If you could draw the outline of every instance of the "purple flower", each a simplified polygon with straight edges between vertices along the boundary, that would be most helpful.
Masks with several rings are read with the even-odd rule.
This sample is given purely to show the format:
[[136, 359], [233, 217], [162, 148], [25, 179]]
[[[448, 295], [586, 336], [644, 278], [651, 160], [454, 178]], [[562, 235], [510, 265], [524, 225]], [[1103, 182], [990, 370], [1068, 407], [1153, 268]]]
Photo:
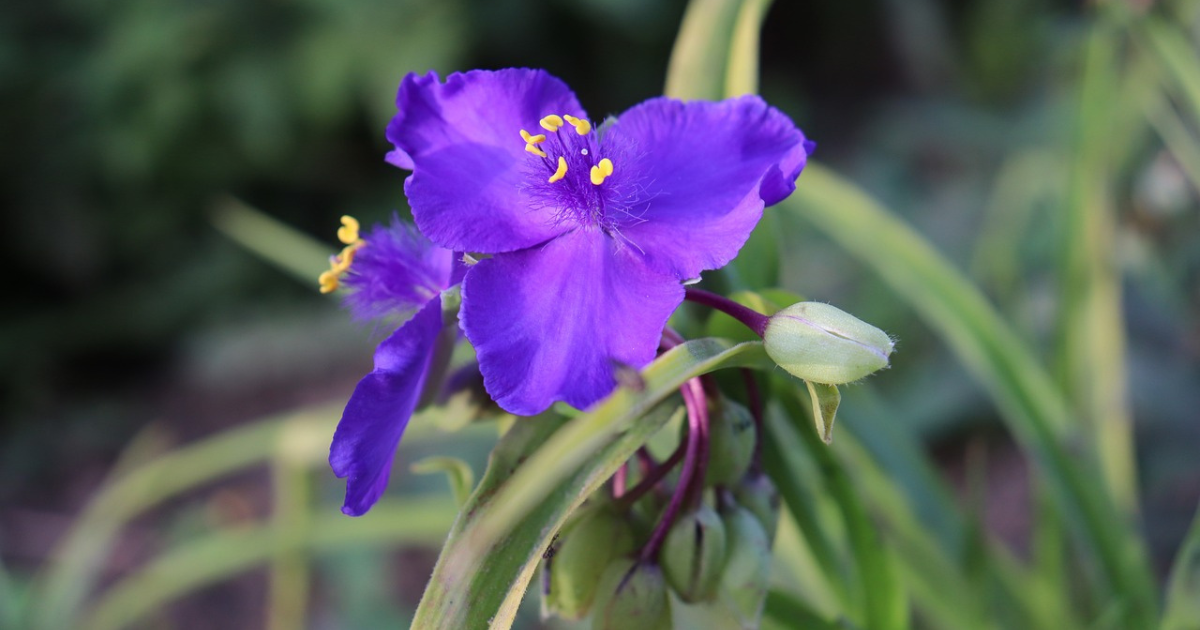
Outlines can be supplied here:
[[451, 74], [443, 84], [435, 73], [405, 77], [386, 136], [395, 146], [387, 161], [412, 172], [404, 185], [419, 229], [442, 248], [490, 255], [468, 271], [462, 289], [461, 327], [475, 348], [487, 391], [502, 407], [516, 414], [533, 415], [559, 400], [583, 409], [612, 391], [617, 366], [643, 367], [654, 357], [662, 329], [684, 295], [682, 283], [732, 260], [767, 206], [790, 195], [812, 145], [786, 116], [753, 95], [714, 103], [655, 98], [638, 105], [595, 128], [565, 83], [541, 70], [509, 69]]
[[415, 230], [395, 219], [390, 227], [376, 227], [358, 246], [344, 283], [351, 291], [344, 300], [358, 319], [375, 319], [416, 312], [378, 346], [374, 356], [374, 370], [361, 379], [348, 403], [333, 438], [329, 459], [336, 476], [348, 478], [343, 512], [354, 517], [365, 513], [379, 498], [388, 483], [394, 453], [425, 386], [437, 339], [444, 328], [440, 292], [458, 281], [462, 273], [451, 251], [436, 247]]

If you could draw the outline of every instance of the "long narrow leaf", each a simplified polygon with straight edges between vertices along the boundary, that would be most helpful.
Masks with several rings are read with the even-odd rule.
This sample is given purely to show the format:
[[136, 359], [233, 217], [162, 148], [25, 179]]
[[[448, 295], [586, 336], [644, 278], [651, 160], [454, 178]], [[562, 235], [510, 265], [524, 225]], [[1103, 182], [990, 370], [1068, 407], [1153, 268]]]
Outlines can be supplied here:
[[1058, 506], [1067, 517], [1088, 554], [1099, 559], [1107, 588], [1105, 597], [1127, 600], [1128, 618], [1133, 627], [1146, 627], [1156, 619], [1155, 591], [1142, 544], [1099, 485], [1092, 482], [1095, 472], [1085, 459], [1067, 453], [1065, 442], [1072, 423], [1063, 396], [1029, 349], [972, 284], [919, 235], [848, 182], [819, 165], [809, 163], [795, 193], [778, 208], [788, 216], [813, 224], [874, 270], [899, 296], [910, 304], [944, 340], [995, 399], [1002, 416], [1020, 444], [1038, 465]]
[[382, 500], [373, 507], [369, 516], [359, 519], [349, 519], [335, 510], [325, 510], [310, 516], [313, 525], [300, 536], [290, 535], [276, 524], [231, 530], [209, 535], [163, 554], [149, 564], [112, 587], [94, 607], [82, 627], [91, 630], [114, 630], [128, 626], [181, 596], [263, 564], [271, 558], [294, 553], [311, 553], [358, 546], [409, 544], [435, 545], [441, 541], [456, 512], [455, 504], [448, 497], [435, 499]]
[[1200, 510], [1199, 508], [1175, 560], [1166, 589], [1166, 607], [1161, 630], [1188, 630], [1200, 628]]

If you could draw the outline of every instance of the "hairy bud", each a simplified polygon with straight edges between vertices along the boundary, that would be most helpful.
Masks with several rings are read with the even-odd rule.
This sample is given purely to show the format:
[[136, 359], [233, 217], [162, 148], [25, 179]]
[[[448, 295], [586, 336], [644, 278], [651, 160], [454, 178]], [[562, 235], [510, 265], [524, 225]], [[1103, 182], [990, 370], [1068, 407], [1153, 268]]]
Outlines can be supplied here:
[[608, 507], [602, 507], [584, 516], [564, 534], [553, 555], [546, 562], [547, 577], [543, 597], [543, 610], [568, 619], [578, 619], [586, 615], [593, 602], [601, 576], [612, 560], [631, 552], [635, 545], [630, 525], [618, 514]]
[[752, 458], [757, 437], [753, 418], [749, 410], [735, 402], [724, 398], [711, 407], [710, 422], [710, 447], [708, 464], [705, 479], [706, 485], [727, 485], [735, 483], [746, 473]]
[[592, 620], [592, 630], [671, 630], [672, 626], [668, 594], [662, 570], [656, 565], [645, 563], [637, 563], [627, 558], [621, 558], [612, 562], [604, 571], [599, 581]]
[[886, 333], [831, 305], [815, 302], [801, 302], [781, 310], [770, 318], [765, 331], [764, 340], [766, 352], [776, 363], [795, 376], [812, 382], [835, 385], [853, 382], [887, 366], [894, 344]]
[[732, 504], [721, 513], [727, 536], [727, 560], [721, 580], [721, 589], [726, 594], [741, 627], [748, 629], [758, 628], [767, 593], [771, 567], [771, 550], [767, 535], [755, 515], [745, 508]]
[[660, 559], [667, 581], [683, 601], [690, 603], [710, 601], [715, 597], [726, 558], [726, 532], [719, 516], [712, 508], [702, 504], [697, 510], [680, 515], [668, 533], [660, 553]]
[[732, 490], [733, 495], [738, 504], [750, 511], [759, 521], [765, 532], [768, 543], [774, 540], [779, 518], [780, 502], [780, 496], [774, 484], [766, 474], [756, 473], [744, 477]]

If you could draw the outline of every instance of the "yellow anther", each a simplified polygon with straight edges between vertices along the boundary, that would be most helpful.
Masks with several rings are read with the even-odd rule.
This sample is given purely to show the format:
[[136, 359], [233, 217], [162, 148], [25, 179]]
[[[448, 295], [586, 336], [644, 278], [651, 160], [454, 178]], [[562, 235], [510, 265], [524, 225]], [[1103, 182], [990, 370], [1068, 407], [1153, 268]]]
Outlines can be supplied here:
[[339, 276], [349, 269], [357, 250], [365, 246], [366, 242], [359, 238], [360, 223], [352, 216], [346, 215], [341, 217], [342, 226], [337, 230], [337, 237], [345, 246], [338, 255], [331, 257], [329, 270], [322, 273], [318, 278], [321, 293], [331, 293], [340, 287]]
[[353, 216], [346, 215], [341, 217], [342, 227], [338, 228], [337, 235], [338, 239], [344, 244], [350, 245], [359, 239], [359, 234], [360, 224]]
[[554, 183], [564, 178], [567, 172], [568, 167], [564, 157], [560, 156], [558, 159], [557, 170], [548, 180], [549, 183]]
[[546, 136], [542, 134], [533, 135], [521, 128], [520, 135], [527, 144], [540, 144], [546, 140]]
[[563, 118], [557, 115], [548, 115], [540, 120], [540, 126], [550, 132], [555, 132], [564, 125]]
[[338, 274], [331, 270], [321, 273], [318, 279], [320, 286], [320, 291], [323, 295], [337, 290], [339, 286]]
[[581, 119], [568, 115], [563, 116], [567, 123], [571, 124], [579, 135], [585, 135], [589, 133], [591, 129], [591, 123], [585, 119]]
[[548, 156], [546, 153], [535, 145], [533, 144], [528, 144], [524, 147], [526, 151], [534, 154], [544, 158]]
[[591, 167], [590, 174], [590, 180], [595, 185], [601, 185], [605, 179], [613, 173], [613, 163], [607, 158], [603, 158], [598, 164]]

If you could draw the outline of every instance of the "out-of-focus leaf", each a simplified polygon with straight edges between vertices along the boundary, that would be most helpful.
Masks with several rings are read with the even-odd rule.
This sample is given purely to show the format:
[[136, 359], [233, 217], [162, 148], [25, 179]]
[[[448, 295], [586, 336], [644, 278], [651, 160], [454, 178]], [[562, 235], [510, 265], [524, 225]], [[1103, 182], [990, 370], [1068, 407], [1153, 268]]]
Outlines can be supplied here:
[[509, 628], [530, 579], [553, 536], [573, 511], [668, 420], [670, 409], [651, 414], [650, 410], [690, 378], [721, 368], [751, 366], [766, 369], [770, 364], [759, 342], [736, 344], [723, 340], [705, 339], [685, 343], [662, 355], [642, 372], [643, 386], [639, 389], [621, 388], [584, 415], [568, 421], [546, 416], [518, 421], [494, 452], [492, 461], [450, 535], [417, 612], [414, 628]]
[[[833, 454], [815, 430], [810, 431], [803, 423], [810, 420], [801, 410], [801, 395], [798, 386], [773, 388], [782, 406], [775, 408], [768, 416], [773, 418], [768, 425], [772, 440], [784, 440], [786, 435], [798, 436], [807, 454], [816, 464], [825, 481], [825, 489], [833, 499], [841, 515], [846, 530], [849, 549], [859, 586], [861, 613], [857, 617], [865, 627], [882, 630], [907, 628], [909, 623], [908, 602], [898, 576], [894, 552], [886, 545], [868, 514], [862, 498], [856, 491], [844, 466]], [[787, 441], [796, 442], [797, 438], [793, 437]]]
[[1126, 619], [1134, 627], [1145, 627], [1157, 620], [1155, 590], [1142, 543], [1098, 484], [1093, 483], [1094, 463], [1067, 452], [1066, 437], [1073, 424], [1064, 397], [1028, 348], [972, 284], [918, 234], [855, 187], [820, 165], [809, 163], [794, 195], [780, 205], [790, 216], [816, 226], [856, 257], [868, 265], [923, 317], [991, 393], [1015, 438], [1038, 465], [1054, 500], [1071, 525], [1084, 549], [1099, 559], [1105, 582], [1103, 597], [1127, 602]]
[[137, 572], [124, 578], [105, 593], [90, 612], [82, 627], [91, 630], [113, 630], [127, 626], [185, 594], [255, 567], [278, 555], [292, 552], [319, 553], [341, 548], [365, 545], [392, 546], [399, 544], [436, 545], [442, 540], [456, 513], [455, 505], [447, 498], [394, 500], [385, 498], [374, 506], [369, 515], [356, 519], [348, 518], [334, 510], [323, 510], [311, 516], [312, 525], [303, 536], [291, 536], [279, 525], [235, 529], [212, 534], [162, 554]]
[[413, 463], [409, 469], [418, 474], [445, 473], [457, 505], [461, 506], [466, 502], [474, 485], [474, 474], [469, 464], [459, 458], [434, 456], [425, 458]]
[[674, 45], [669, 63], [664, 95], [686, 100], [702, 99], [717, 100], [724, 96], [727, 61], [737, 13], [742, 4], [742, 0], [690, 0]]
[[1191, 630], [1200, 627], [1200, 509], [1196, 515], [1175, 560], [1166, 587], [1166, 605], [1161, 630]]
[[760, 34], [763, 20], [772, 4], [772, 0], [743, 0], [737, 14], [731, 39], [725, 79], [725, 97], [732, 97], [757, 93], [758, 89]]
[[[213, 224], [232, 240], [299, 281], [311, 286], [316, 290], [317, 276], [328, 268], [329, 257], [335, 253], [333, 245], [324, 245], [292, 227], [236, 199], [226, 198], [215, 205], [212, 216]], [[331, 226], [331, 236], [336, 226]]]
[[783, 503], [793, 518], [824, 580], [837, 597], [837, 603], [843, 611], [856, 606], [853, 593], [849, 586], [853, 577], [851, 571], [843, 565], [834, 534], [825, 523], [820, 512], [821, 505], [826, 496], [824, 484], [820, 482], [819, 470], [806, 453], [804, 445], [796, 433], [790, 429], [784, 410], [777, 405], [769, 405], [764, 424], [768, 438], [762, 441], [764, 464], [778, 487]]
[[1137, 512], [1137, 476], [1132, 443], [1132, 424], [1125, 365], [1125, 328], [1121, 300], [1121, 271], [1115, 258], [1116, 218], [1110, 179], [1118, 149], [1113, 145], [1114, 129], [1119, 128], [1120, 92], [1119, 48], [1122, 40], [1114, 23], [1100, 19], [1092, 28], [1087, 39], [1064, 215], [1065, 222], [1061, 238], [1056, 341], [1057, 377], [1081, 427], [1078, 435], [1088, 441], [1112, 500], [1125, 519]]
[[[34, 622], [36, 628], [54, 629], [73, 626], [71, 619], [89, 589], [113, 537], [127, 521], [165, 498], [232, 472], [263, 461], [276, 454], [287, 435], [290, 449], [311, 449], [305, 445], [314, 441], [297, 439], [297, 435], [319, 435], [322, 443], [330, 436], [340, 409], [327, 407], [265, 421], [223, 433], [169, 453], [135, 469], [99, 491], [55, 552], [56, 561], [40, 580]], [[321, 450], [307, 456], [324, 458], [323, 445]]]
[[844, 620], [834, 621], [828, 620], [800, 600], [780, 591], [773, 590], [768, 593], [765, 605], [764, 616], [764, 628], [784, 630], [799, 628], [815, 630], [853, 630], [857, 627]]
[[1171, 82], [1179, 89], [1191, 110], [1191, 121], [1200, 122], [1200, 58], [1196, 54], [1196, 48], [1179, 25], [1156, 17], [1149, 17], [1139, 22], [1135, 31], [1153, 52]]

